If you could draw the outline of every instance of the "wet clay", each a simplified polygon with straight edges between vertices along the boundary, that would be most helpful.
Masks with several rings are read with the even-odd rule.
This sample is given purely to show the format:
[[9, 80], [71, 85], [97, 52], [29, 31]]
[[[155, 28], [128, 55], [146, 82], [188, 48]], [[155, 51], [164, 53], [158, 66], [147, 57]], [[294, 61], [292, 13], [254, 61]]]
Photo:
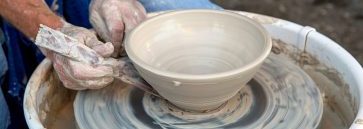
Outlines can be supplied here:
[[324, 106], [324, 111], [322, 121], [320, 125], [320, 129], [344, 129], [349, 128], [353, 121], [358, 111], [358, 106], [359, 101], [354, 95], [355, 93], [350, 93], [349, 85], [345, 83], [341, 76], [342, 75], [333, 68], [329, 68], [319, 62], [319, 61], [309, 54], [303, 51], [298, 50], [292, 46], [285, 43], [279, 40], [274, 40], [273, 45], [272, 52], [280, 55], [281, 56], [286, 56], [290, 60], [301, 66], [305, 72], [313, 79], [320, 90], [323, 98]]
[[[37, 103], [41, 103], [39, 105], [39, 113], [40, 119], [46, 128], [53, 129], [73, 129], [76, 127], [74, 122], [75, 120], [73, 113], [73, 102], [76, 92], [76, 91], [66, 89], [58, 79], [57, 80], [58, 77], [53, 71], [48, 78], [42, 85], [39, 90], [38, 98]], [[41, 96], [46, 96], [43, 98], [39, 97]], [[42, 95], [43, 92], [46, 95]]]

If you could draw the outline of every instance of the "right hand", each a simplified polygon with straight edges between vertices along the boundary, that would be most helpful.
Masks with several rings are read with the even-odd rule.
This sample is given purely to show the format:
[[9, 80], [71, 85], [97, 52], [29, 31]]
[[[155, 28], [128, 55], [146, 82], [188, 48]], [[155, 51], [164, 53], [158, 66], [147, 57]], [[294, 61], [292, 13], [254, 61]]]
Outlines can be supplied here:
[[67, 88], [75, 90], [92, 89], [97, 89], [108, 85], [113, 81], [115, 77], [122, 80], [124, 82], [130, 84], [150, 93], [157, 95], [156, 94], [148, 83], [142, 79], [137, 71], [132, 64], [128, 57], [118, 59], [110, 58], [109, 57], [113, 51], [113, 45], [110, 43], [103, 43], [97, 40], [96, 35], [87, 29], [66, 24], [59, 30], [65, 34], [59, 34], [60, 32], [55, 31], [50, 28], [43, 26], [39, 32], [35, 43], [40, 47], [42, 51], [49, 59], [53, 61], [53, 65], [56, 73], [58, 74], [59, 78]]
[[[91, 31], [84, 28], [75, 26], [66, 23], [62, 28], [58, 29], [65, 34], [78, 40], [78, 42], [81, 44], [75, 45], [75, 50], [79, 51], [80, 55], [76, 55], [79, 57], [87, 57], [81, 60], [83, 61], [74, 60], [62, 55], [55, 52], [44, 49], [42, 49], [43, 53], [53, 62], [54, 69], [58, 75], [64, 86], [70, 89], [76, 90], [93, 89], [98, 89], [106, 86], [113, 82], [115, 73], [119, 71], [114, 68], [118, 66], [117, 61], [113, 61], [113, 63], [103, 64], [104, 60], [99, 59], [106, 59], [112, 54], [114, 49], [112, 43], [103, 43], [98, 40], [95, 34]], [[67, 43], [74, 43], [66, 40], [63, 40]]]

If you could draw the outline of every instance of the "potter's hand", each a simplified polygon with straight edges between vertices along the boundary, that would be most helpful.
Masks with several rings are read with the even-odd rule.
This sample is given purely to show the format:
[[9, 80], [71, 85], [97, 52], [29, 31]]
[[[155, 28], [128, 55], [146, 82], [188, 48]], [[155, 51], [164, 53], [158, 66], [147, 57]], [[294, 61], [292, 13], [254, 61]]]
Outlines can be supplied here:
[[122, 43], [124, 34], [124, 32], [127, 32], [134, 28], [136, 25], [146, 18], [146, 12], [144, 8], [138, 1], [134, 0], [92, 0], [90, 7], [90, 21], [92, 25], [101, 38], [108, 42], [112, 42], [114, 46], [115, 50], [112, 55], [114, 57], [118, 57], [123, 51]]
[[104, 44], [98, 41], [93, 33], [83, 28], [68, 25], [60, 29], [61, 31], [57, 31], [43, 25], [42, 24], [36, 38], [35, 44], [39, 46], [45, 55], [53, 61], [54, 69], [58, 74], [60, 79], [66, 87], [77, 90], [86, 89], [92, 89], [101, 88], [108, 85], [110, 83], [116, 78], [124, 82], [132, 85], [152, 94], [157, 95], [157, 93], [143, 80], [134, 67], [128, 57], [124, 57], [119, 59], [107, 58], [113, 52], [113, 46], [109, 43]]
[[[112, 43], [103, 43], [97, 40], [96, 34], [87, 29], [75, 26], [65, 23], [62, 28], [57, 29], [70, 37], [64, 36], [55, 36], [50, 33], [42, 33], [43, 30], [44, 29], [40, 29], [36, 40], [36, 44], [42, 46], [49, 46], [48, 49], [42, 49], [43, 53], [53, 62], [53, 66], [60, 79], [63, 83], [65, 87], [76, 90], [90, 89], [94, 89], [101, 88], [110, 84], [113, 80], [114, 72], [117, 70], [114, 70], [114, 65], [116, 61], [112, 61], [113, 59], [110, 58], [111, 62], [106, 60], [104, 57], [109, 57], [113, 51], [113, 47]], [[45, 34], [44, 38], [39, 37], [41, 32], [44, 36]], [[74, 38], [73, 40], [68, 37]]]

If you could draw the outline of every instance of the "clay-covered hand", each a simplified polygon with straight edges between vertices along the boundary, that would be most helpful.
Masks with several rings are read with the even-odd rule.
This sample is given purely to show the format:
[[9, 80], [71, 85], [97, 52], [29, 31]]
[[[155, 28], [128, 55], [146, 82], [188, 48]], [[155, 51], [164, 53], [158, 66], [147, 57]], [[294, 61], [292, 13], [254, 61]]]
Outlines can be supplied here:
[[146, 12], [144, 8], [141, 3], [136, 0], [92, 0], [90, 7], [90, 21], [95, 30], [101, 38], [108, 42], [112, 42], [114, 46], [115, 50], [111, 56], [116, 57], [123, 53], [123, 49], [122, 44], [124, 33], [126, 33], [133, 29], [136, 25], [143, 21], [146, 17]]
[[[84, 28], [75, 26], [66, 23], [62, 28], [58, 29], [62, 32], [68, 36], [56, 36], [49, 34], [48, 38], [42, 38], [48, 40], [42, 42], [47, 46], [52, 47], [52, 51], [48, 49], [42, 49], [43, 53], [53, 62], [53, 66], [60, 79], [63, 83], [65, 87], [76, 90], [91, 89], [96, 89], [101, 88], [108, 85], [113, 81], [115, 74], [118, 70], [115, 70], [115, 66], [118, 66], [118, 62], [111, 58], [107, 58], [111, 61], [109, 61], [105, 58], [109, 57], [113, 52], [113, 47], [112, 43], [107, 42], [107, 43], [100, 42], [97, 38], [94, 32]], [[56, 52], [53, 50], [57, 50]]]

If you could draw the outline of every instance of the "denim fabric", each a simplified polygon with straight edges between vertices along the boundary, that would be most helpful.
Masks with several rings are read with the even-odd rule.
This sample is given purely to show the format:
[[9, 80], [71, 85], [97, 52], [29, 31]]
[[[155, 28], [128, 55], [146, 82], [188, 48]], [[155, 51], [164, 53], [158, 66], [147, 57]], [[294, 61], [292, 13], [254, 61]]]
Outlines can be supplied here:
[[8, 107], [3, 94], [2, 88], [4, 80], [5, 74], [8, 68], [7, 67], [7, 63], [6, 59], [2, 46], [4, 41], [4, 37], [2, 32], [0, 29], [0, 129], [6, 129], [10, 122], [10, 119]]
[[[4, 78], [2, 77], [4, 76], [6, 71], [8, 70], [7, 63], [7, 62], [4, 51], [3, 52], [3, 47], [2, 47], [4, 43], [5, 39], [4, 38], [3, 33], [0, 28], [0, 78]], [[1, 82], [0, 80], [0, 84], [1, 86]]]
[[10, 123], [10, 117], [8, 107], [3, 94], [2, 90], [0, 88], [0, 129], [7, 129], [7, 128]]

